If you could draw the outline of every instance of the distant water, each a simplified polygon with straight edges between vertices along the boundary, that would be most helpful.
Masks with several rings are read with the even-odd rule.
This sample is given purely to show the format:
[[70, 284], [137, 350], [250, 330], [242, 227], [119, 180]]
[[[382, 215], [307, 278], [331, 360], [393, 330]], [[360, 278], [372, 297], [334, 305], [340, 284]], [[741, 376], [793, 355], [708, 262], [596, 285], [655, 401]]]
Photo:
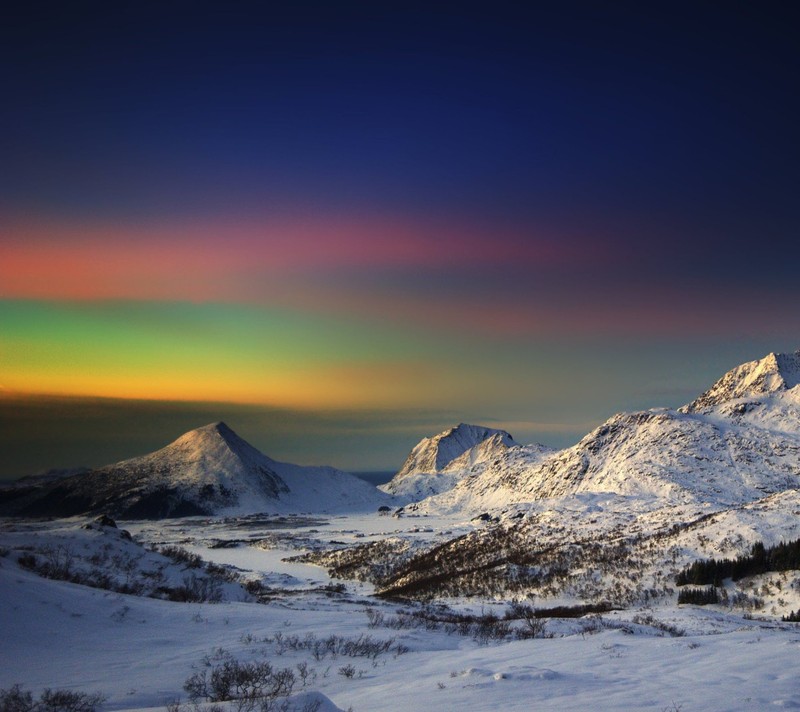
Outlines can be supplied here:
[[375, 486], [387, 483], [391, 480], [395, 473], [394, 471], [366, 471], [364, 472], [351, 472], [356, 476], [365, 481]]

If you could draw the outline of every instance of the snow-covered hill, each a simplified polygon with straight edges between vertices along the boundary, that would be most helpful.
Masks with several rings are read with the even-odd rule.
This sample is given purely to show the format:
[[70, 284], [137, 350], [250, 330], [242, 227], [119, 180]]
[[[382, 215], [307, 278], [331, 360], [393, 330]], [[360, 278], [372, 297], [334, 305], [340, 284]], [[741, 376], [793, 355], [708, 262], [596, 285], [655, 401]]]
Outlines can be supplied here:
[[67, 516], [100, 511], [124, 518], [155, 518], [209, 514], [238, 514], [258, 512], [361, 511], [376, 508], [390, 499], [367, 483], [349, 474], [327, 467], [306, 467], [274, 461], [247, 443], [221, 421], [192, 430], [165, 447], [153, 453], [87, 472], [45, 483], [21, 483], [16, 487], [0, 492], [0, 512], [7, 514]]
[[616, 414], [572, 447], [556, 453], [526, 452], [524, 448], [498, 449], [480, 472], [462, 472], [450, 489], [440, 491], [414, 506], [417, 511], [452, 511], [462, 508], [474, 511], [578, 493], [611, 493], [650, 499], [654, 505], [701, 502], [720, 507], [741, 505], [784, 490], [800, 487], [800, 352], [793, 354], [770, 354], [762, 359], [734, 368], [696, 400], [679, 410], [662, 409]]
[[[520, 448], [506, 431], [462, 423], [432, 437], [422, 439], [412, 450], [401, 468], [391, 481], [380, 488], [398, 497], [405, 502], [412, 502], [450, 490], [465, 478], [475, 476], [484, 470], [488, 464], [505, 456], [508, 450]], [[533, 446], [544, 450], [543, 446]]]

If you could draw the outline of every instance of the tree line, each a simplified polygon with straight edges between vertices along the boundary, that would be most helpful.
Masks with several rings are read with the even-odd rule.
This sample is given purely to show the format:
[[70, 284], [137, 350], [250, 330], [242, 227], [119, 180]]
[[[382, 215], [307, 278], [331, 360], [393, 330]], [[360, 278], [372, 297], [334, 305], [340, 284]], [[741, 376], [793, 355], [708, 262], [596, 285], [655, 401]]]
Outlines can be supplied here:
[[783, 542], [771, 547], [765, 547], [762, 541], [753, 545], [749, 554], [733, 559], [707, 559], [695, 561], [680, 572], [676, 578], [677, 585], [681, 586], [689, 584], [721, 586], [723, 579], [730, 578], [735, 581], [745, 577], [776, 571], [796, 570], [800, 569], [800, 539], [789, 542]]

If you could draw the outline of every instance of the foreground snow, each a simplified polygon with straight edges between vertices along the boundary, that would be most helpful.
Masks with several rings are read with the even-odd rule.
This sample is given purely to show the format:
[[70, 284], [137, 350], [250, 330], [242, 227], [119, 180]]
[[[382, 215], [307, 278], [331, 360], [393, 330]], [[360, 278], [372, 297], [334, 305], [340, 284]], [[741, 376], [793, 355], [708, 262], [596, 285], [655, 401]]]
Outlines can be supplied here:
[[[251, 521], [239, 529], [221, 520], [178, 520], [167, 525], [147, 522], [130, 526], [135, 539], [181, 544], [221, 563], [234, 563], [246, 574], [282, 584], [268, 604], [232, 600], [217, 604], [180, 603], [121, 594], [43, 578], [16, 565], [15, 552], [55, 533], [62, 542], [72, 537], [72, 548], [89, 553], [107, 542], [97, 532], [80, 529], [82, 521], [54, 522], [32, 528], [6, 522], [0, 537], [6, 555], [0, 559], [0, 628], [3, 632], [4, 661], [0, 671], [0, 688], [19, 683], [35, 692], [46, 687], [105, 692], [108, 710], [162, 710], [168, 701], [185, 695], [181, 687], [188, 676], [228, 654], [241, 660], [269, 659], [275, 667], [293, 667], [306, 662], [312, 671], [305, 691], [322, 693], [320, 709], [389, 710], [631, 710], [730, 710], [799, 707], [800, 627], [771, 620], [749, 620], [730, 611], [663, 605], [657, 608], [619, 611], [596, 618], [547, 621], [546, 632], [555, 637], [483, 643], [441, 630], [372, 628], [364, 611], [369, 606], [390, 616], [398, 606], [366, 597], [370, 587], [350, 584], [346, 595], [323, 592], [328, 579], [323, 569], [280, 560], [315, 540], [353, 542], [392, 534], [434, 542], [444, 530], [454, 535], [473, 526], [444, 518], [427, 520], [429, 526], [388, 517], [360, 517], [307, 522], [298, 527], [278, 521], [261, 530]], [[389, 640], [408, 648], [372, 659], [362, 657], [315, 660], [309, 652], [276, 643], [282, 637], [332, 636]], [[502, 603], [462, 601], [460, 609], [504, 611]], [[225, 536], [260, 544], [219, 547]], [[131, 543], [113, 534], [106, 540], [130, 547]], [[351, 663], [355, 671], [350, 679], [338, 671]], [[664, 630], [687, 632], [674, 638]], [[265, 546], [262, 536], [273, 536]]]

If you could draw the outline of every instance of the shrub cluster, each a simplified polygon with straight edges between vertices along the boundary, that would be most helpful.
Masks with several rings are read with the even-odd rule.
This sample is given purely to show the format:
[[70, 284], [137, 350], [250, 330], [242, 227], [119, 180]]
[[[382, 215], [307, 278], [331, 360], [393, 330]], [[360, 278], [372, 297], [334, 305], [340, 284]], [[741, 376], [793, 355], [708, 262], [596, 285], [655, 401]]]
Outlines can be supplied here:
[[193, 573], [184, 577], [182, 585], [175, 587], [159, 587], [152, 597], [158, 597], [177, 602], [198, 602], [219, 603], [223, 597], [221, 580], [210, 577], [199, 577]]
[[160, 546], [156, 551], [169, 558], [176, 563], [184, 565], [187, 568], [201, 568], [203, 565], [203, 559], [197, 554], [190, 552], [182, 547], [171, 545]]
[[282, 656], [285, 652], [308, 651], [318, 663], [330, 656], [334, 660], [341, 656], [350, 658], [363, 657], [375, 660], [382, 655], [392, 653], [399, 655], [406, 653], [408, 649], [405, 645], [397, 643], [395, 638], [385, 639], [377, 639], [369, 635], [360, 635], [354, 638], [349, 638], [333, 634], [323, 638], [318, 637], [312, 633], [302, 637], [297, 635], [287, 635], [279, 632], [272, 636], [266, 636], [259, 641], [273, 646], [274, 653]]
[[45, 546], [35, 551], [25, 551], [18, 556], [19, 565], [47, 578], [61, 580], [120, 593], [149, 597], [181, 602], [205, 602], [216, 603], [223, 599], [223, 584], [227, 582], [239, 582], [239, 577], [235, 572], [223, 566], [204, 562], [202, 558], [179, 547], [164, 547], [156, 551], [190, 570], [177, 587], [168, 585], [162, 569], [148, 570], [142, 568], [143, 554], [134, 555], [123, 552], [114, 552], [109, 543], [87, 557], [81, 557], [68, 545]]
[[651, 627], [661, 631], [673, 637], [681, 637], [686, 634], [684, 630], [666, 622], [658, 620], [652, 614], [647, 613], [634, 615], [632, 622], [638, 625], [642, 625]]
[[243, 709], [260, 709], [270, 709], [263, 704], [291, 694], [296, 682], [295, 672], [289, 668], [275, 669], [270, 663], [263, 661], [244, 663], [234, 659], [225, 661], [214, 667], [210, 671], [204, 670], [194, 674], [185, 681], [184, 688], [192, 702], [203, 699], [213, 702], [219, 702], [235, 700], [251, 702], [252, 706]]
[[[195, 711], [201, 701], [230, 703], [228, 709], [238, 712], [315, 712], [320, 706], [318, 699], [296, 701], [287, 699], [299, 684], [303, 688], [317, 678], [317, 672], [304, 661], [292, 667], [277, 668], [267, 659], [258, 659], [246, 662], [237, 659], [225, 648], [217, 648], [201, 660], [202, 669], [188, 677], [183, 686]], [[396, 643], [394, 638], [380, 641], [367, 634], [351, 638], [336, 635], [320, 638], [313, 634], [302, 636], [279, 633], [259, 638], [251, 634], [242, 637], [241, 642], [249, 645], [266, 644], [272, 647], [271, 654], [283, 655], [288, 651], [309, 652], [317, 662], [330, 657], [369, 658], [374, 668], [378, 666], [377, 660], [381, 655], [392, 652], [397, 656], [409, 651], [407, 647]], [[338, 674], [347, 679], [362, 677], [365, 671], [356, 669], [354, 665], [348, 663], [338, 668]], [[168, 704], [168, 712], [182, 712], [184, 708], [179, 700]], [[269, 653], [265, 648], [260, 655], [265, 656]]]
[[397, 538], [389, 538], [381, 540], [334, 550], [309, 552], [286, 560], [313, 564], [326, 567], [330, 576], [342, 579], [366, 581], [379, 585], [397, 572], [413, 555], [414, 551], [408, 541]]
[[601, 541], [596, 537], [577, 539], [566, 529], [560, 531], [561, 541], [555, 541], [557, 534], [548, 523], [548, 543], [540, 543], [541, 534], [534, 523], [517, 524], [504, 521], [488, 528], [478, 530], [425, 549], [418, 550], [386, 577], [375, 581], [378, 596], [391, 599], [430, 601], [448, 597], [510, 598], [535, 596], [543, 598], [565, 594], [589, 601], [609, 600], [618, 605], [627, 605], [635, 601], [648, 601], [670, 593], [658, 574], [652, 574], [652, 585], [644, 577], [649, 557], [654, 556], [654, 547], [644, 550], [642, 535], [625, 536], [624, 532]]
[[10, 688], [0, 690], [0, 712], [95, 712], [106, 699], [104, 695], [97, 693], [86, 693], [67, 690], [57, 690], [45, 689], [36, 700], [30, 691], [23, 690], [20, 685], [15, 685]]
[[442, 631], [449, 635], [458, 635], [471, 638], [482, 645], [495, 640], [522, 639], [545, 637], [545, 622], [537, 609], [527, 604], [513, 604], [502, 618], [490, 612], [477, 615], [457, 613], [443, 607], [424, 606], [412, 611], [400, 610], [394, 615], [387, 615], [373, 608], [365, 609], [369, 628], [384, 627], [397, 630], [402, 629], [423, 629], [431, 631]]

